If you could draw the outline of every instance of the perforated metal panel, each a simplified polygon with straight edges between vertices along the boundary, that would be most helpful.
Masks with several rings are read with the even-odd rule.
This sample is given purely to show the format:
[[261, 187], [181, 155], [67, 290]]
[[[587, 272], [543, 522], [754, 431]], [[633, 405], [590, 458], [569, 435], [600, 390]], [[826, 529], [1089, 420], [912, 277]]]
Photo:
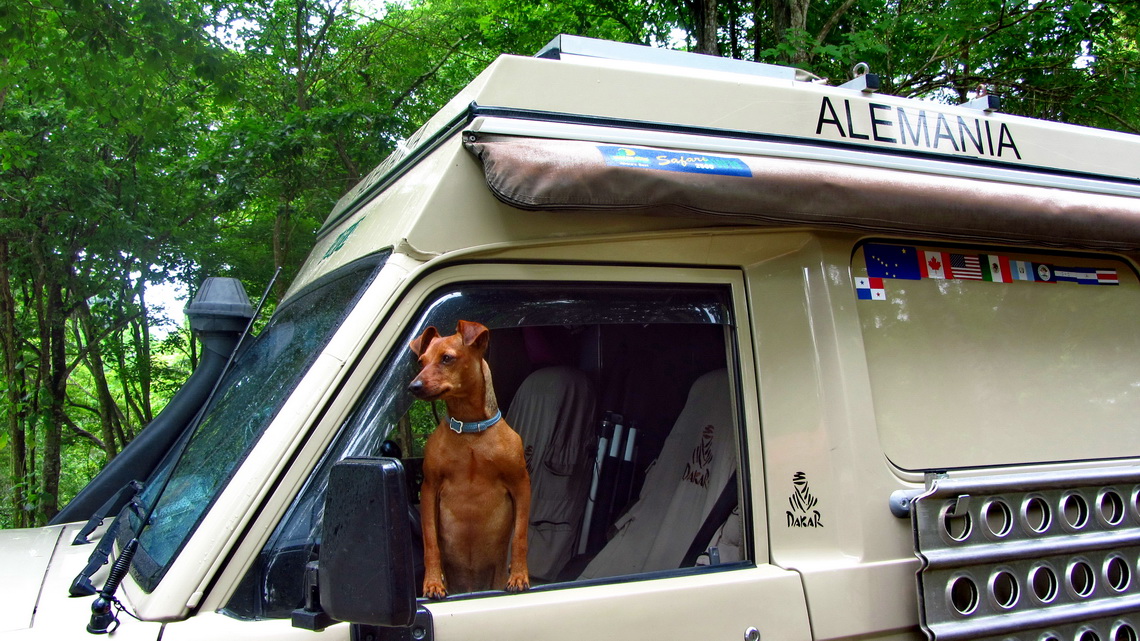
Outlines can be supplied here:
[[933, 641], [988, 639], [1002, 641], [1140, 641], [1140, 468], [1116, 468], [1052, 474], [1033, 474], [964, 479], [930, 478], [927, 491], [914, 500], [910, 508], [918, 558], [923, 562], [918, 576], [921, 626]]

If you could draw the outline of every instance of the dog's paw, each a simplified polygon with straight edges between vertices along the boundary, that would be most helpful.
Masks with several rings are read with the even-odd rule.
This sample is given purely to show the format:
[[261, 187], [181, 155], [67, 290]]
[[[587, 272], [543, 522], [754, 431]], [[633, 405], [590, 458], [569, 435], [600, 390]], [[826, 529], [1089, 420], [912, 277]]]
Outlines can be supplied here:
[[529, 578], [526, 574], [511, 574], [508, 580], [507, 587], [507, 592], [515, 593], [529, 590], [530, 587]]
[[441, 600], [447, 597], [446, 589], [442, 581], [438, 580], [425, 579], [423, 586], [423, 597], [433, 600]]

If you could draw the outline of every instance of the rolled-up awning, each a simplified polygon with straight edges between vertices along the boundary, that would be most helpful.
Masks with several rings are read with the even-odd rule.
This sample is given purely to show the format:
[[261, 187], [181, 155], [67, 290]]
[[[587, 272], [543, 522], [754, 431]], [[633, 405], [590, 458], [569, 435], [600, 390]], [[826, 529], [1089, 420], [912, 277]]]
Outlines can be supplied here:
[[652, 213], [696, 213], [730, 223], [814, 227], [995, 242], [1124, 251], [1140, 249], [1140, 198], [826, 161], [754, 155], [739, 155], [566, 140], [469, 133], [464, 138], [467, 148], [481, 160], [489, 187], [499, 199], [515, 207], [530, 210], [607, 210]]

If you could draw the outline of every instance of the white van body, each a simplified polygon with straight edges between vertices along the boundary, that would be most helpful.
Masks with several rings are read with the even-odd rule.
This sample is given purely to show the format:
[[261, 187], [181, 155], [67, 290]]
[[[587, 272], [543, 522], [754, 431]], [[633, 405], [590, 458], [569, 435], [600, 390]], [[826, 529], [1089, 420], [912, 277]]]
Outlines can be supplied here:
[[[502, 56], [338, 204], [269, 327], [243, 354], [185, 449], [175, 450], [141, 492], [139, 513], [157, 505], [147, 528], [126, 511], [115, 550], [134, 534], [142, 546], [116, 597], [126, 609], [113, 633], [118, 639], [496, 639], [668, 638], [785, 641], [867, 638], [1135, 641], [1140, 633], [1140, 296], [1140, 137], [1003, 115], [992, 106], [947, 106], [823, 84], [792, 70], [564, 37], [537, 58]], [[408, 338], [434, 322], [447, 334], [458, 317], [488, 325], [497, 396], [509, 421], [526, 439], [546, 410], [525, 408], [526, 378], [540, 372], [590, 390], [540, 442], [531, 478], [546, 477], [548, 520], [531, 524], [533, 588], [526, 593], [463, 595], [419, 603], [416, 625], [391, 629], [337, 622], [319, 632], [293, 627], [288, 611], [303, 605], [306, 563], [319, 559], [321, 505], [331, 463], [347, 456], [378, 456], [381, 441], [410, 433]], [[109, 517], [84, 545], [71, 543], [81, 523], [1, 533], [8, 615], [0, 627], [5, 639], [80, 637], [91, 618], [91, 598], [67, 598], [68, 588], [109, 526]], [[603, 483], [592, 499], [576, 489], [596, 471]], [[361, 567], [379, 562], [361, 549]], [[91, 578], [101, 586], [110, 563]]]

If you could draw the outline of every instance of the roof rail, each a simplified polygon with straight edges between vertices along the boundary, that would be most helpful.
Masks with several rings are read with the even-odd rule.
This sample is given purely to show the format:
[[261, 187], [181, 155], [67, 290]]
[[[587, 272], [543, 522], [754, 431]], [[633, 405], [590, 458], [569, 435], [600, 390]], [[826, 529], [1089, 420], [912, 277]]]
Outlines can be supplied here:
[[734, 59], [634, 44], [623, 43], [563, 34], [556, 36], [534, 56], [558, 60], [573, 57], [632, 61], [698, 69], [720, 71], [794, 81], [813, 82], [821, 80], [818, 76], [797, 68]]

